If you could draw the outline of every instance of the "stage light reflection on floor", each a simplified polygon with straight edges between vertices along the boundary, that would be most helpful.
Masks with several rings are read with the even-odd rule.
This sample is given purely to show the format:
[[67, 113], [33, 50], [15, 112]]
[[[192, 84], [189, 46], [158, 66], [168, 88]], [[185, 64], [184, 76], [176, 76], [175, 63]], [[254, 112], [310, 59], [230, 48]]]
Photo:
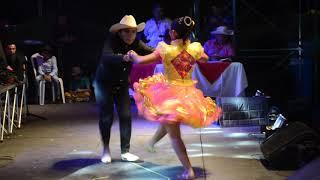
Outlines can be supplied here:
[[203, 157], [210, 156], [214, 156], [214, 154], [210, 153], [205, 153], [203, 154], [196, 154], [188, 155], [188, 156], [193, 158], [198, 157]]
[[228, 133], [224, 134], [224, 137], [235, 138], [248, 138], [249, 134], [250, 133], [235, 132], [237, 133]]
[[227, 142], [211, 143], [206, 143], [200, 144], [202, 143], [196, 143], [190, 144], [190, 146], [199, 147], [213, 148], [226, 147], [243, 146], [258, 146], [259, 144], [258, 142], [254, 141], [235, 141], [233, 142]]
[[200, 153], [195, 154], [191, 154], [187, 155], [191, 158], [206, 157], [219, 157], [230, 158], [247, 159], [259, 159], [263, 158], [263, 155], [261, 154], [253, 154], [252, 152], [248, 152], [248, 154], [227, 154], [211, 153], [204, 153], [202, 154]]
[[241, 154], [227, 155], [216, 153], [206, 153], [200, 154], [202, 153], [199, 153], [195, 154], [189, 154], [188, 156], [191, 158], [208, 157], [218, 157], [231, 158], [248, 159], [258, 159], [262, 158], [263, 155], [261, 154]]
[[259, 142], [255, 141], [236, 141], [238, 142], [233, 142], [232, 145], [239, 146], [258, 146], [259, 144]]
[[[167, 164], [163, 165], [150, 163], [151, 162], [136, 163], [132, 163], [117, 161], [113, 162], [113, 163], [106, 165], [102, 163], [94, 164], [78, 170], [62, 178], [61, 180], [86, 179], [96, 180], [111, 179], [116, 179], [145, 180], [176, 179], [176, 176], [183, 172], [183, 168], [181, 165], [177, 165], [171, 166]], [[202, 176], [203, 169], [198, 167], [194, 167], [196, 173], [198, 177]]]
[[68, 155], [97, 155], [97, 153], [92, 151], [79, 150], [81, 151], [74, 149], [76, 150], [71, 151], [73, 152], [68, 153]]
[[210, 130], [223, 129], [220, 127], [206, 127], [208, 128], [203, 128], [203, 130]]
[[195, 133], [197, 134], [211, 134], [222, 133], [225, 131], [217, 130], [212, 130], [208, 131], [199, 131]]
[[187, 152], [196, 152], [200, 151], [200, 149], [187, 149]]

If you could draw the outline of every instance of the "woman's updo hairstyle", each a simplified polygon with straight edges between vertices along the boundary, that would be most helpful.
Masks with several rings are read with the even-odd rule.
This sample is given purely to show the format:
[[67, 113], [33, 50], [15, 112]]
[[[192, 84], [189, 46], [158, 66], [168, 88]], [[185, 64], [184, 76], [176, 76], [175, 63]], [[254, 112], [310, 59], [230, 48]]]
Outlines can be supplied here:
[[183, 16], [185, 17], [175, 18], [171, 25], [171, 30], [175, 30], [177, 32], [178, 36], [177, 38], [180, 38], [184, 40], [182, 41], [186, 41], [191, 33], [195, 26], [195, 22], [188, 16]]

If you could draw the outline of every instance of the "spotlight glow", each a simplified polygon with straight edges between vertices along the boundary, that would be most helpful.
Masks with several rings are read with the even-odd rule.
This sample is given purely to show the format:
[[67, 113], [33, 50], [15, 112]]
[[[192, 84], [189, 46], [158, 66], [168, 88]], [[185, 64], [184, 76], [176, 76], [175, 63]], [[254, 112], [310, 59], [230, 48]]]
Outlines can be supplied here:
[[223, 133], [223, 131], [219, 130], [214, 130], [210, 131], [202, 131], [200, 132], [201, 131], [197, 132], [197, 134], [201, 134], [199, 133], [204, 134], [212, 134]]
[[227, 133], [229, 134], [225, 134], [224, 137], [237, 138], [247, 138], [248, 137], [248, 133]]
[[255, 146], [259, 145], [259, 143], [255, 141], [240, 141], [233, 143], [234, 145], [239, 146]]
[[214, 154], [209, 153], [205, 153], [203, 154], [199, 154], [189, 155], [189, 157], [196, 157], [209, 156], [214, 156]]
[[220, 127], [210, 127], [206, 128], [203, 128], [203, 130], [210, 130], [223, 129]]
[[197, 152], [201, 150], [195, 149], [187, 149], [187, 152]]
[[198, 147], [202, 147], [200, 146], [205, 147], [212, 147], [210, 148], [215, 147], [221, 147], [221, 145], [215, 144], [205, 144], [205, 143], [201, 145], [202, 144], [196, 143], [198, 144], [191, 144], [191, 146]]
[[259, 143], [255, 141], [234, 141], [232, 142], [213, 143], [203, 143], [202, 145], [199, 143], [190, 144], [190, 146], [196, 147], [200, 147], [203, 146], [201, 147], [212, 148], [218, 148], [233, 147], [240, 148], [237, 146], [248, 146], [255, 147], [259, 146]]
[[233, 155], [230, 157], [234, 158], [247, 159], [253, 159], [252, 155]]
[[67, 154], [72, 155], [84, 155], [97, 154], [95, 152], [89, 151], [82, 151], [74, 150], [71, 152]]

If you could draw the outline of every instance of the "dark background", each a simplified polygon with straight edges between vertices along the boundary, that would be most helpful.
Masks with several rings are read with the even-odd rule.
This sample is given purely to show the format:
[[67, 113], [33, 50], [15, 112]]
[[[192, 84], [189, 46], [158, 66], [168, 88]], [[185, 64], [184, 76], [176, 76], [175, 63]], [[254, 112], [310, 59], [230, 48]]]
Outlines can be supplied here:
[[[233, 0], [214, 0], [210, 1], [190, 0], [183, 1], [161, 1], [164, 7], [165, 15], [172, 19], [180, 16], [189, 15], [198, 20], [198, 40], [203, 44], [207, 35], [202, 21], [208, 13], [209, 5], [213, 3], [219, 6], [225, 6], [228, 15], [234, 15], [235, 44], [239, 62], [243, 63], [247, 72], [249, 85], [248, 92], [249, 96], [253, 95], [256, 89], [262, 89], [268, 95], [272, 96], [276, 104], [287, 110], [290, 106], [292, 111], [302, 111], [306, 115], [313, 106], [319, 104], [319, 54], [320, 50], [319, 35], [319, 23], [320, 13], [318, 0], [270, 0], [266, 1], [246, 0], [236, 0], [235, 9], [233, 9]], [[78, 63], [84, 66], [89, 75], [93, 76], [109, 27], [113, 24], [118, 23], [123, 16], [127, 14], [134, 15], [138, 23], [145, 21], [151, 17], [151, 6], [154, 1], [130, 0], [113, 1], [111, 6], [111, 1], [89, 0], [76, 1], [68, 0], [9, 0], [1, 2], [0, 21], [1, 32], [0, 37], [2, 41], [9, 39], [16, 39], [20, 48], [29, 56], [37, 50], [37, 45], [26, 45], [23, 41], [27, 39], [41, 40], [46, 43], [52, 42], [57, 15], [64, 15], [68, 16], [73, 30], [78, 39], [67, 51], [72, 52], [74, 58], [68, 59], [61, 57], [61, 46], [54, 44], [60, 66], [65, 63], [72, 64]], [[68, 73], [68, 67], [59, 67], [62, 73]], [[199, 11], [194, 11], [194, 6], [199, 3]], [[296, 48], [302, 48], [302, 53], [300, 57]], [[299, 26], [301, 34], [301, 39], [299, 39]], [[62, 53], [67, 53], [64, 46]], [[11, 25], [5, 27], [5, 23]], [[294, 103], [290, 103], [292, 98]]]

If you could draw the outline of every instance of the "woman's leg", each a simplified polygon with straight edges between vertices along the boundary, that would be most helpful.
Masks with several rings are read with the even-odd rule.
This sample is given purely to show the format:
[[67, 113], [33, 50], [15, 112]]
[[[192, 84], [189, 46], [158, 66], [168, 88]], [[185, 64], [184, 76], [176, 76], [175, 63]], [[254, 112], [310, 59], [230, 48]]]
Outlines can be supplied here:
[[165, 127], [163, 126], [165, 125], [160, 124], [159, 125], [156, 132], [153, 136], [149, 141], [147, 144], [148, 151], [153, 152], [155, 152], [154, 145], [167, 134], [167, 131]]
[[183, 174], [183, 178], [187, 179], [191, 179], [195, 177], [195, 175], [189, 159], [187, 154], [185, 146], [181, 138], [180, 128], [180, 124], [174, 123], [176, 124], [165, 124], [166, 131], [167, 131], [171, 140], [172, 146], [180, 161], [185, 169], [185, 171]]

